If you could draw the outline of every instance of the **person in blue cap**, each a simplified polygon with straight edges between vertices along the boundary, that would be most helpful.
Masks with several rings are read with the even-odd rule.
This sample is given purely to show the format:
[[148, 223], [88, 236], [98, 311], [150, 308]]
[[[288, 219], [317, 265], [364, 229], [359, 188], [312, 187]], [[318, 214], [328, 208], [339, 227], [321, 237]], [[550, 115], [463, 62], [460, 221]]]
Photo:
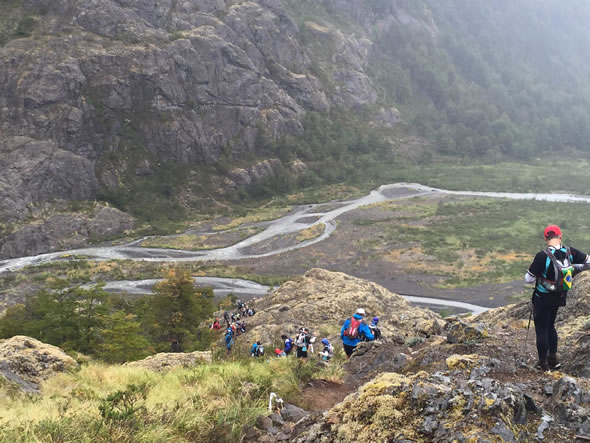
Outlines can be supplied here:
[[330, 343], [328, 339], [324, 338], [321, 342], [323, 346], [323, 350], [318, 354], [321, 356], [322, 360], [326, 361], [330, 360], [333, 356], [334, 352], [334, 348], [333, 347]]
[[382, 338], [382, 335], [380, 330], [377, 326], [379, 322], [379, 318], [375, 316], [372, 321], [369, 327], [374, 336], [375, 339], [377, 340]]
[[342, 327], [341, 332], [341, 338], [343, 342], [343, 346], [348, 359], [349, 359], [358, 343], [360, 342], [362, 337], [368, 341], [374, 340], [374, 336], [370, 329], [364, 321], [363, 318], [366, 313], [363, 308], [359, 308], [353, 316], [349, 318], [347, 318]]

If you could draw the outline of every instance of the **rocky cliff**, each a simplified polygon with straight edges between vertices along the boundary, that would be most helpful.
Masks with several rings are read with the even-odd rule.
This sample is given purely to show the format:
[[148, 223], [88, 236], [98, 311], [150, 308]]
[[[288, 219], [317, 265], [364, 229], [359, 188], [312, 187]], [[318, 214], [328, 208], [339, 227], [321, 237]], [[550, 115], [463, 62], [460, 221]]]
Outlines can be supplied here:
[[[15, 0], [6, 5], [6, 19], [0, 23], [0, 156], [0, 221], [6, 230], [30, 220], [40, 223], [36, 206], [61, 201], [107, 199], [126, 207], [152, 192], [171, 200], [181, 200], [184, 208], [195, 209], [206, 195], [233, 191], [280, 170], [296, 174], [306, 169], [300, 161], [285, 165], [268, 147], [288, 136], [302, 136], [304, 118], [309, 111], [326, 115], [333, 106], [369, 111], [376, 123], [387, 127], [400, 121], [397, 110], [368, 108], [378, 101], [376, 90], [366, 71], [372, 44], [365, 36], [310, 22], [298, 25], [287, 8], [278, 0], [239, 1], [221, 0], [143, 0], [137, 3], [125, 0]], [[1, 256], [28, 253], [26, 249]], [[155, 210], [147, 203], [146, 212]]]

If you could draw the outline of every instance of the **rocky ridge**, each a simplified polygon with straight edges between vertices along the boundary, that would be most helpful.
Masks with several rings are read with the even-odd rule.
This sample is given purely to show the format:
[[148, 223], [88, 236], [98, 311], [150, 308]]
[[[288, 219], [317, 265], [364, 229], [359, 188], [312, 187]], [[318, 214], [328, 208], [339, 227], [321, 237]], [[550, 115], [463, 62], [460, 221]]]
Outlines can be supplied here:
[[[565, 309], [561, 309], [557, 327], [560, 334], [560, 357], [563, 361], [562, 370], [543, 373], [531, 367], [536, 362], [533, 330], [525, 346], [529, 309], [527, 302], [490, 311], [472, 319], [462, 318], [439, 319], [443, 326], [438, 332], [411, 346], [388, 332], [382, 341], [361, 343], [345, 367], [348, 375], [345, 381], [352, 391], [344, 400], [323, 413], [309, 412], [296, 423], [284, 425], [276, 432], [259, 423], [257, 428], [247, 430], [250, 441], [266, 441], [331, 442], [366, 441], [389, 442], [485, 442], [572, 441], [577, 437], [590, 438], [590, 381], [587, 376], [590, 353], [587, 344], [589, 318], [587, 314], [590, 302], [590, 274], [576, 276], [575, 288]], [[325, 281], [331, 273], [313, 269], [299, 283], [316, 276]], [[305, 293], [306, 289], [295, 290], [297, 285], [294, 281], [290, 294]], [[344, 305], [350, 303], [346, 295], [341, 299]], [[393, 311], [400, 311], [399, 306], [393, 305]], [[309, 302], [310, 311], [316, 304]], [[408, 334], [416, 333], [408, 327]]]
[[248, 328], [247, 339], [250, 341], [261, 340], [266, 343], [275, 341], [282, 334], [295, 335], [300, 327], [307, 327], [315, 335], [339, 341], [341, 323], [362, 307], [367, 311], [367, 319], [377, 315], [380, 319], [379, 326], [385, 335], [392, 337], [403, 343], [406, 338], [414, 336], [425, 337], [442, 332], [444, 323], [440, 316], [429, 310], [413, 307], [402, 298], [377, 284], [341, 273], [317, 268], [296, 279], [285, 283], [275, 291], [251, 304], [257, 311], [256, 315], [247, 318]]

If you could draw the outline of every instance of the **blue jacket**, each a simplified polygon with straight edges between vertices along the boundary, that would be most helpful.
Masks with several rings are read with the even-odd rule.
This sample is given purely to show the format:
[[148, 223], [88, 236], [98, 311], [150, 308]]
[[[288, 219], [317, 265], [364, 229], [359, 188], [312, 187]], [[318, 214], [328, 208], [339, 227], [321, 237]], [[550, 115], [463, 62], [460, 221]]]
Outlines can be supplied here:
[[292, 349], [293, 343], [293, 341], [289, 338], [288, 337], [285, 341], [285, 346], [284, 350], [287, 352], [288, 352]]
[[[344, 332], [349, 328], [351, 320], [350, 318], [347, 318], [342, 327], [341, 332], [341, 338], [344, 344], [351, 346], [355, 346], [361, 341], [360, 338], [363, 334], [368, 340], [374, 340], [374, 336], [370, 329], [364, 321], [362, 321], [359, 327], [359, 332], [356, 339], [355, 337], [354, 339], [344, 335]], [[356, 319], [361, 320], [364, 318], [358, 314], [354, 314], [353, 317]]]

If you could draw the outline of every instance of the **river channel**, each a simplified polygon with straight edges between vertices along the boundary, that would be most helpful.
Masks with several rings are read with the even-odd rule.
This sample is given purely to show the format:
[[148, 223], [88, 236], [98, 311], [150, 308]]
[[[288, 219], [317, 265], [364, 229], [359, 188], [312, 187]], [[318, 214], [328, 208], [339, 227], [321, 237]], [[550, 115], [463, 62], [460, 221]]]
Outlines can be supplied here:
[[[322, 241], [329, 237], [336, 228], [335, 220], [341, 215], [360, 207], [376, 203], [410, 198], [426, 195], [446, 194], [451, 195], [508, 199], [576, 203], [590, 203], [590, 197], [570, 194], [548, 193], [523, 193], [456, 191], [434, 188], [414, 183], [396, 183], [381, 186], [365, 196], [351, 200], [301, 206], [296, 207], [287, 215], [275, 220], [254, 224], [264, 229], [260, 232], [237, 243], [227, 247], [203, 251], [191, 251], [175, 249], [145, 248], [139, 245], [146, 237], [123, 245], [111, 246], [97, 246], [11, 259], [0, 262], [0, 274], [18, 270], [27, 266], [47, 263], [58, 260], [72, 260], [80, 256], [96, 260], [126, 259], [159, 262], [183, 262], [216, 260], [227, 261], [270, 256], [309, 246]], [[250, 253], [254, 246], [280, 235], [298, 232], [321, 223], [326, 227], [320, 236], [291, 246], [277, 248], [260, 254]], [[271, 289], [252, 282], [234, 279], [215, 279], [211, 285], [220, 293], [224, 291], [242, 293], [246, 294], [250, 291], [255, 291], [256, 295], [262, 295]], [[150, 289], [154, 281], [141, 281], [139, 282], [107, 282], [107, 287], [114, 291], [118, 284], [121, 291], [140, 293]], [[414, 297], [410, 301], [433, 305], [454, 306], [460, 309], [476, 312], [483, 308], [465, 303], [434, 299], [418, 299]]]

